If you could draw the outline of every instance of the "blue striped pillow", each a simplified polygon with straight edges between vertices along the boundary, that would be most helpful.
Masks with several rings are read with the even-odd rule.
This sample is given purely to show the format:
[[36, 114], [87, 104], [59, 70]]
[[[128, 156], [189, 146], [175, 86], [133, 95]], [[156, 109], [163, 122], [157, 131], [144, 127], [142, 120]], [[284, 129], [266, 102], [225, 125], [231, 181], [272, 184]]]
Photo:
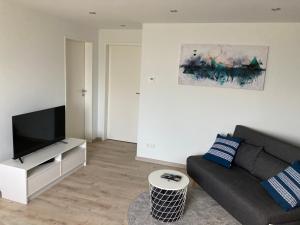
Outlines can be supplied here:
[[275, 176], [270, 178], [267, 180], [260, 182], [263, 187], [278, 204], [286, 211], [288, 211], [299, 206], [300, 206], [300, 161], [297, 161]]
[[235, 155], [238, 148], [241, 142], [241, 139], [235, 137], [231, 137], [227, 136], [227, 137], [218, 134], [216, 140], [214, 144], [211, 148], [203, 157], [208, 160], [212, 161], [225, 167], [230, 168]]

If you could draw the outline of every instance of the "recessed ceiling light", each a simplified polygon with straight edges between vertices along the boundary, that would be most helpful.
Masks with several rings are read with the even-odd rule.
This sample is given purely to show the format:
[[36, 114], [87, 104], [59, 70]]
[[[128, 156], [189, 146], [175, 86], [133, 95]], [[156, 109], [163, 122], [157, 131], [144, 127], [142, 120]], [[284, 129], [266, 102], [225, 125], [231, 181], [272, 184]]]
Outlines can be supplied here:
[[275, 8], [270, 9], [274, 12], [280, 11], [282, 9], [278, 7], [276, 8]]
[[125, 24], [121, 24], [120, 27], [126, 27], [126, 25]]
[[178, 13], [178, 10], [176, 9], [172, 9], [171, 8], [170, 13]]
[[94, 11], [90, 11], [89, 14], [92, 15], [96, 15], [96, 12]]

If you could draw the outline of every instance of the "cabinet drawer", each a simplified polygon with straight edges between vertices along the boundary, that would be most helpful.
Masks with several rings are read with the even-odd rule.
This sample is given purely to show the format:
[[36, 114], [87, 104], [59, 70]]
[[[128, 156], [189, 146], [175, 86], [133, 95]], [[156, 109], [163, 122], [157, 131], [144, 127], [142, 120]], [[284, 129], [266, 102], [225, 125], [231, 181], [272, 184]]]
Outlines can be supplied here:
[[33, 176], [28, 178], [28, 196], [32, 195], [32, 194], [46, 186], [60, 177], [60, 164], [57, 162], [50, 166], [46, 169], [37, 173]]
[[64, 157], [63, 155], [62, 164], [62, 174], [65, 174], [69, 172], [77, 167], [81, 165], [85, 162], [85, 150], [80, 148], [73, 150], [69, 152]]

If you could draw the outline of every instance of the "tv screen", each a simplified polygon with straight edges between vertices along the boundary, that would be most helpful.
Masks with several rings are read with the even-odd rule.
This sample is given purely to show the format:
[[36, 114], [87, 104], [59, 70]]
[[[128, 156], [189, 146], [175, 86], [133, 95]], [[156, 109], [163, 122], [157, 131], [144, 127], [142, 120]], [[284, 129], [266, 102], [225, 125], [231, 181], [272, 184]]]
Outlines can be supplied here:
[[62, 140], [65, 139], [65, 106], [57, 107], [39, 111], [29, 113], [15, 116], [12, 117], [13, 133], [13, 144], [14, 154], [13, 158], [17, 159], [23, 156], [31, 153], [37, 150]]

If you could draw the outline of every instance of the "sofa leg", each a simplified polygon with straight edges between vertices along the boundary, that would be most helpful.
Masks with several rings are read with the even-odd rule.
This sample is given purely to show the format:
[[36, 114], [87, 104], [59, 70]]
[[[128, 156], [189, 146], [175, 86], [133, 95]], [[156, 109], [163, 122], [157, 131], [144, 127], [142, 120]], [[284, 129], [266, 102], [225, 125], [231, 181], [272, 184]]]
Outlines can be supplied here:
[[192, 178], [191, 180], [191, 187], [193, 188], [197, 188], [199, 186]]

